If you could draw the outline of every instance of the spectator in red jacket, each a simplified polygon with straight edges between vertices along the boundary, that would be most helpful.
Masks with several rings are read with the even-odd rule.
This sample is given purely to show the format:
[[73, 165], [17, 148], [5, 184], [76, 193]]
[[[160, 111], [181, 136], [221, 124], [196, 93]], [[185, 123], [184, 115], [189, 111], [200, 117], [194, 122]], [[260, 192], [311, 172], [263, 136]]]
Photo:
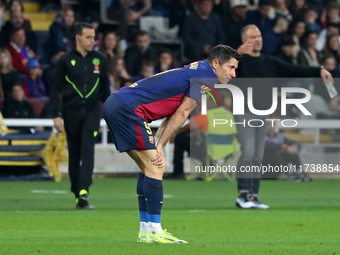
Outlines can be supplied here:
[[1, 29], [0, 38], [0, 45], [1, 47], [5, 47], [10, 41], [10, 37], [13, 30], [13, 29], [21, 27], [25, 30], [26, 38], [26, 43], [31, 49], [35, 51], [37, 46], [37, 42], [35, 33], [32, 30], [31, 23], [29, 19], [24, 15], [22, 4], [20, 1], [15, 0], [10, 2], [9, 11], [9, 20], [6, 21], [4, 25]]
[[23, 28], [15, 28], [12, 33], [11, 35], [11, 39], [10, 43], [6, 46], [6, 48], [10, 53], [11, 54], [13, 67], [20, 73], [22, 74], [26, 74], [27, 72], [27, 67], [26, 67], [29, 60], [34, 58], [35, 56], [34, 52], [27, 46], [26, 45], [26, 39], [25, 32]]

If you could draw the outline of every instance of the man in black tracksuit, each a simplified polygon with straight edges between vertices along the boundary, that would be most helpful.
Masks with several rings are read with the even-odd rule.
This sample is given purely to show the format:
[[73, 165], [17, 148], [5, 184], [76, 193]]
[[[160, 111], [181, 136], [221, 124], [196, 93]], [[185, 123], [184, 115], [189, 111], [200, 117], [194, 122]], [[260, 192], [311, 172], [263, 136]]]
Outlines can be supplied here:
[[[51, 77], [52, 86], [50, 95], [55, 128], [60, 132], [64, 131], [64, 124], [67, 137], [69, 157], [69, 173], [71, 184], [71, 190], [75, 195], [77, 203], [76, 209], [94, 209], [94, 207], [88, 204], [87, 196], [92, 182], [92, 177], [94, 165], [94, 147], [99, 128], [101, 116], [101, 102], [104, 102], [110, 94], [106, 58], [100, 53], [92, 50], [94, 44], [95, 32], [91, 25], [86, 23], [80, 23], [76, 28], [76, 47], [61, 57], [56, 64], [56, 68]], [[62, 108], [59, 100], [61, 94], [63, 105]], [[64, 121], [63, 126], [62, 117]]]

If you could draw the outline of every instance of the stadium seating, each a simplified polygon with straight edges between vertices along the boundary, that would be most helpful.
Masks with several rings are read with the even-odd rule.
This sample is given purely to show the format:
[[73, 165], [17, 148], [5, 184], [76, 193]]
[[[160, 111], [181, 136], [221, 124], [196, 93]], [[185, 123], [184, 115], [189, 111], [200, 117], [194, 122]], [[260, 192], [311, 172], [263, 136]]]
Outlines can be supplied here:
[[34, 134], [22, 134], [18, 133], [6, 134], [0, 137], [0, 166], [37, 166], [46, 165], [50, 176], [54, 177], [55, 181], [61, 181], [61, 174], [59, 171], [59, 162], [67, 163], [67, 158], [65, 148], [65, 134], [63, 133], [56, 135], [55, 133], [47, 132], [38, 132]]
[[61, 174], [59, 170], [59, 163], [67, 164], [66, 143], [66, 137], [65, 133], [60, 133], [58, 134], [48, 131], [37, 132], [33, 134], [14, 133], [14, 130], [8, 130], [6, 126], [2, 124], [2, 115], [0, 114], [1, 133], [0, 140], [0, 166], [39, 166], [46, 165], [50, 176], [54, 177], [55, 181], [61, 181]]
[[55, 17], [55, 13], [41, 13], [39, 3], [33, 2], [24, 2], [25, 15], [30, 19], [33, 31], [48, 31]]

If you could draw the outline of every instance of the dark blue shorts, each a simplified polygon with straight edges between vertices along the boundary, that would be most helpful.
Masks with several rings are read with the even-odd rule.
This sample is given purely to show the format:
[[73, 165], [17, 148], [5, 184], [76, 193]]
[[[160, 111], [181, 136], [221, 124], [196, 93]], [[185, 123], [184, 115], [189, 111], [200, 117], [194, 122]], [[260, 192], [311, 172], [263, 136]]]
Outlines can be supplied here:
[[119, 98], [119, 97], [113, 94], [106, 99], [103, 109], [103, 114], [110, 131], [114, 143], [118, 151], [122, 152], [132, 150], [147, 150], [156, 149], [155, 144], [154, 138], [151, 130], [147, 123], [143, 118], [136, 114], [125, 105]]

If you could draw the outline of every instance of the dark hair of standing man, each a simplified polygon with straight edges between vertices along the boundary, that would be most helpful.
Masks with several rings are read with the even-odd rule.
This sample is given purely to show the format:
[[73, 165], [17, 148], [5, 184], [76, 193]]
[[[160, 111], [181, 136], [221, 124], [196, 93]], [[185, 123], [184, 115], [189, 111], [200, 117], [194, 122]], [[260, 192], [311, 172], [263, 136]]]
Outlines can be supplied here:
[[80, 37], [83, 33], [83, 30], [84, 28], [93, 29], [92, 25], [88, 23], [82, 22], [83, 23], [78, 23], [80, 24], [76, 25], [75, 30], [76, 35], [80, 35]]

